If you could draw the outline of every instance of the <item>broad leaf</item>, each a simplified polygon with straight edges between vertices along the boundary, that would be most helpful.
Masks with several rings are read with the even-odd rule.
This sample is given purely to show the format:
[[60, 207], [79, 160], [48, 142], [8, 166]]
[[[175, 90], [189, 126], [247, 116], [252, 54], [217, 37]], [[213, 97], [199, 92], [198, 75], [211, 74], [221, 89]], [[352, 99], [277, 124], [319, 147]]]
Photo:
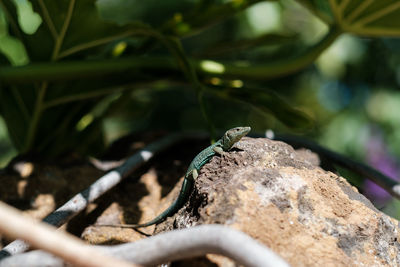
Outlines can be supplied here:
[[36, 95], [34, 90], [30, 90], [26, 88], [20, 91], [16, 89], [12, 89], [3, 85], [0, 89], [0, 105], [1, 113], [6, 122], [10, 137], [13, 142], [16, 149], [21, 151], [24, 147], [29, 124], [31, 119], [31, 115], [30, 111], [32, 107], [31, 106], [35, 99]]
[[336, 18], [341, 26], [345, 31], [361, 35], [375, 35], [379, 36], [386, 35], [391, 35], [400, 36], [400, 2], [397, 0], [381, 0], [377, 1], [371, 0], [361, 0], [345, 1], [331, 0], [330, 3]]
[[[15, 22], [12, 30], [12, 34], [20, 39], [24, 43], [31, 61], [37, 61], [54, 60], [71, 55], [82, 50], [104, 44], [123, 37], [129, 36], [131, 32], [129, 27], [121, 27], [101, 19], [95, 7], [95, 0], [86, 0], [82, 1], [70, 0], [61, 0], [57, 1], [45, 0], [41, 1], [35, 0], [32, 3], [34, 9], [42, 18], [43, 22], [34, 34], [25, 34]], [[3, 9], [14, 22], [18, 21], [18, 15], [13, 4], [10, 0], [5, 0]]]
[[273, 91], [264, 89], [243, 87], [245, 88], [227, 88], [223, 90], [213, 90], [213, 93], [222, 97], [234, 99], [248, 104], [262, 112], [272, 114], [277, 119], [292, 129], [299, 129], [297, 130], [306, 129], [312, 127], [313, 122], [309, 116], [300, 110], [294, 107]]
[[335, 23], [345, 32], [366, 36], [400, 36], [400, 2], [396, 0], [330, 0], [297, 0], [301, 3], [311, 10], [311, 11], [329, 24], [333, 24], [330, 18], [333, 16]]

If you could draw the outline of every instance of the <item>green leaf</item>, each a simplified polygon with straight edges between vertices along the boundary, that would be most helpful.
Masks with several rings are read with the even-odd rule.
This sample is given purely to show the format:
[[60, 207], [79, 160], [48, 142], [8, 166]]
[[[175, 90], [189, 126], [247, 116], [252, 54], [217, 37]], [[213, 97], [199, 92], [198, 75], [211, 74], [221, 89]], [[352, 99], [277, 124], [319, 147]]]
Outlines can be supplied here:
[[27, 0], [14, 0], [14, 3], [16, 6], [18, 17], [18, 21], [20, 26], [23, 31], [24, 32], [28, 34], [32, 34], [36, 32], [37, 29], [42, 22], [41, 18], [38, 14], [34, 12], [32, 8], [32, 4]]
[[342, 31], [364, 36], [400, 36], [400, 2], [397, 0], [335, 0], [297, 0], [311, 10], [315, 14], [329, 24], [333, 24], [331, 17], [333, 16], [335, 24], [336, 24], [340, 27]]
[[28, 52], [29, 57], [31, 61], [39, 61], [56, 60], [76, 53], [86, 49], [104, 44], [131, 35], [130, 27], [121, 27], [111, 22], [104, 21], [99, 15], [95, 6], [95, 0], [85, 0], [81, 1], [71, 0], [64, 0], [54, 1], [48, 0], [36, 1], [31, 1], [34, 11], [39, 14], [43, 21], [34, 34], [26, 34], [17, 23], [19, 19], [17, 12], [13, 3], [9, 0], [4, 0], [4, 4], [0, 6], [8, 16], [6, 17], [12, 22], [11, 33], [23, 42]]
[[[9, 23], [6, 19], [7, 15], [6, 11], [0, 2], [0, 54], [8, 59], [8, 61], [14, 65], [22, 65], [28, 63], [28, 58], [26, 53], [25, 48], [22, 43], [19, 39], [12, 36], [9, 33], [8, 26], [9, 28]], [[12, 26], [16, 24], [15, 21], [11, 21]]]
[[313, 124], [312, 119], [305, 113], [294, 107], [273, 91], [269, 90], [256, 88], [243, 87], [241, 88], [227, 88], [223, 90], [216, 90], [214, 87], [213, 93], [225, 98], [231, 98], [241, 102], [244, 102], [248, 104], [262, 112], [271, 114], [280, 121], [290, 128], [299, 130], [312, 128]]
[[32, 103], [26, 103], [30, 100], [34, 100], [35, 96], [35, 92], [26, 88], [22, 94], [19, 90], [15, 89], [11, 89], [7, 87], [3, 86], [0, 89], [0, 105], [1, 113], [6, 122], [10, 137], [16, 149], [21, 151], [24, 147], [24, 142], [28, 127], [31, 116], [28, 105]]
[[397, 0], [378, 0], [380, 1], [366, 0], [340, 1], [331, 0], [330, 3], [336, 18], [343, 29], [348, 32], [361, 35], [366, 35], [370, 36], [374, 35], [379, 36], [385, 35], [400, 36], [400, 2]]

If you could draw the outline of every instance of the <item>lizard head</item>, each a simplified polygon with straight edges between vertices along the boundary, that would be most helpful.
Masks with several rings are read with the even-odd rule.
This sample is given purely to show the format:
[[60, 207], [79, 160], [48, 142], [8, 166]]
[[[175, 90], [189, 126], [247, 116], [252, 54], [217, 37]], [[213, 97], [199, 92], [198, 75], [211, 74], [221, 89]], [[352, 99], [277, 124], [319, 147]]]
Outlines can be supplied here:
[[233, 145], [241, 139], [241, 138], [249, 133], [251, 129], [250, 127], [235, 127], [225, 132], [225, 133], [222, 138], [222, 147], [225, 151], [230, 149]]

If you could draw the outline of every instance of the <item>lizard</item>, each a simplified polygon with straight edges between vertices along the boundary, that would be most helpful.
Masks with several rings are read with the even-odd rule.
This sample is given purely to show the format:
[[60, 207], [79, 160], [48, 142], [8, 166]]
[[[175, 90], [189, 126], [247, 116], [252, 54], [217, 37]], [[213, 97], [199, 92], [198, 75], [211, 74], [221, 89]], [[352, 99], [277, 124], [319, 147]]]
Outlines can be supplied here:
[[169, 207], [156, 217], [148, 222], [140, 224], [124, 224], [102, 225], [100, 226], [108, 226], [126, 228], [140, 228], [150, 226], [154, 224], [159, 224], [167, 218], [175, 214], [187, 201], [192, 191], [195, 179], [198, 177], [198, 172], [214, 155], [218, 154], [220, 155], [230, 150], [233, 146], [236, 143], [243, 137], [249, 133], [251, 129], [250, 127], [235, 127], [225, 132], [225, 134], [220, 139], [203, 150], [193, 159], [188, 168], [183, 181], [178, 197]]

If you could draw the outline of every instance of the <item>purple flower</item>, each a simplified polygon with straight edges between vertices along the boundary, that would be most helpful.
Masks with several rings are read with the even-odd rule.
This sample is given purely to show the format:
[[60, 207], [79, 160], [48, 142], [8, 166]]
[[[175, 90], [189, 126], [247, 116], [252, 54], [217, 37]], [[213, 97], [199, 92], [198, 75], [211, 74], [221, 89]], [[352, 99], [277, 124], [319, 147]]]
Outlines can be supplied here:
[[[396, 158], [390, 155], [384, 142], [381, 133], [376, 129], [372, 129], [370, 137], [367, 142], [366, 147], [366, 160], [369, 165], [378, 170], [389, 177], [395, 180], [399, 180], [399, 176], [400, 172], [396, 160]], [[363, 187], [365, 195], [376, 203], [382, 205], [391, 199], [390, 193], [388, 193], [379, 186], [369, 180], [366, 180]]]

